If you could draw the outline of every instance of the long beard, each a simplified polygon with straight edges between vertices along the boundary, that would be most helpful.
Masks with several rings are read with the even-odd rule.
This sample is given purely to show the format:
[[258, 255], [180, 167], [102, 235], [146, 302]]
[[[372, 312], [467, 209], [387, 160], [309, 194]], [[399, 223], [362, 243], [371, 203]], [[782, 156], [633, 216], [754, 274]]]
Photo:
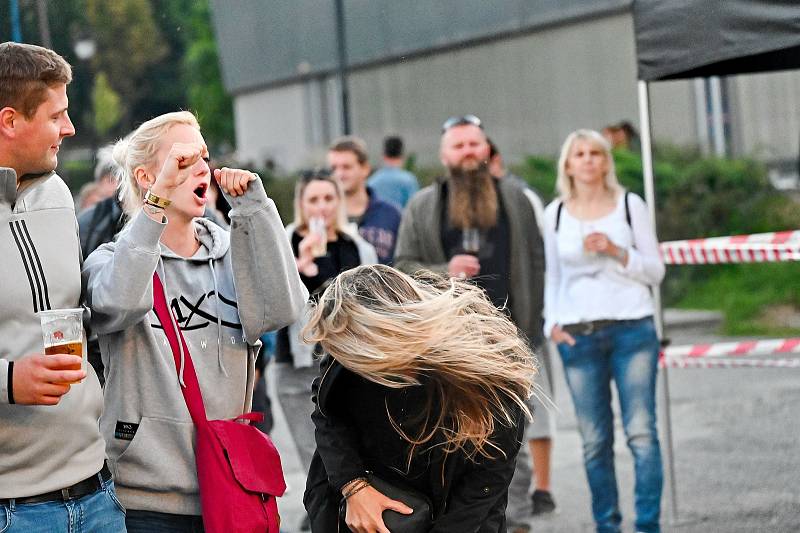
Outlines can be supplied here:
[[482, 162], [475, 170], [465, 170], [460, 167], [449, 167], [448, 204], [448, 215], [450, 226], [459, 229], [472, 228], [487, 229], [496, 225], [497, 220], [498, 200], [493, 178], [489, 172], [487, 162]]

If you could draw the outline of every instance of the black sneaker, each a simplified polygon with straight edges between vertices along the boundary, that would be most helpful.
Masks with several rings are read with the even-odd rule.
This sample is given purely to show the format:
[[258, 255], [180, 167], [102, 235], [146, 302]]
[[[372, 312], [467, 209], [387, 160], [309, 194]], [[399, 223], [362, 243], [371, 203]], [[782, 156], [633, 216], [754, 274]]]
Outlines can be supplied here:
[[532, 505], [532, 515], [535, 516], [553, 512], [556, 507], [553, 497], [549, 491], [539, 490], [535, 490], [531, 497]]

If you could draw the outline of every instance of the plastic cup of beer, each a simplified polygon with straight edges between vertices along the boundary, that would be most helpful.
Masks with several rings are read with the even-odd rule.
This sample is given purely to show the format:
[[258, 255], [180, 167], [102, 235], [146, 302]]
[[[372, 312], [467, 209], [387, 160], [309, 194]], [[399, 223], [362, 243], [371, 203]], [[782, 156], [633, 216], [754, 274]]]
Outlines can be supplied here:
[[39, 313], [41, 323], [44, 345], [45, 355], [64, 354], [78, 355], [82, 361], [73, 367], [66, 368], [70, 370], [82, 370], [85, 360], [83, 318], [83, 309], [78, 307], [73, 309], [63, 309], [40, 311]]
[[318, 236], [318, 242], [312, 247], [311, 252], [313, 257], [321, 257], [326, 255], [327, 251], [327, 228], [323, 217], [312, 217], [309, 221], [309, 232]]

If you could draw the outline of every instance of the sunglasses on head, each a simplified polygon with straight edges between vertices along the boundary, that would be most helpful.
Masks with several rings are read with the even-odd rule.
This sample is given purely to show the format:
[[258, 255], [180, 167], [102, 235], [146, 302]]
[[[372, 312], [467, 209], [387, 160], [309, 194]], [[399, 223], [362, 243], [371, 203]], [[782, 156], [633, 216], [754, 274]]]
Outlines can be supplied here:
[[460, 116], [453, 116], [449, 118], [443, 123], [442, 128], [442, 133], [444, 133], [448, 130], [456, 126], [469, 125], [473, 125], [483, 129], [482, 123], [480, 119], [476, 116], [471, 114]]
[[332, 174], [330, 170], [326, 168], [315, 168], [301, 171], [297, 174], [301, 182], [307, 182], [317, 180], [332, 180]]

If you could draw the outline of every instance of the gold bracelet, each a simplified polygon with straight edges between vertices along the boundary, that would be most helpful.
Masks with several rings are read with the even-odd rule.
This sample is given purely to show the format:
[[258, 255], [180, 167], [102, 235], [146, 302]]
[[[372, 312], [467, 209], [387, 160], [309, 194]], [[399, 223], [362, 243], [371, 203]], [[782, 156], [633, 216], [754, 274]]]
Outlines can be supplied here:
[[160, 197], [154, 194], [149, 190], [147, 190], [144, 197], [144, 201], [145, 203], [153, 206], [162, 208], [163, 209], [167, 207], [172, 203], [170, 199]]

